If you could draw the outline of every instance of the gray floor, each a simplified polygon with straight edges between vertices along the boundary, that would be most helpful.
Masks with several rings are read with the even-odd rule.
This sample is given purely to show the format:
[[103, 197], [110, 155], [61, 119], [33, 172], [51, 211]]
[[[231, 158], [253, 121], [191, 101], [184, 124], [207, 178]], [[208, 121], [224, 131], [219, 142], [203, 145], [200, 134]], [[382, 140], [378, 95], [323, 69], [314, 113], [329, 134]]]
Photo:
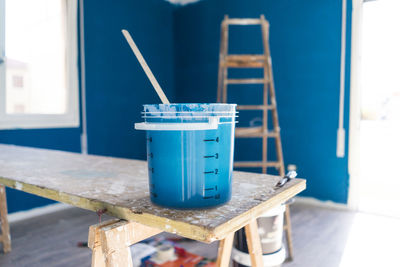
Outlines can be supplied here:
[[[284, 267], [303, 266], [309, 267], [316, 266], [338, 266], [342, 267], [353, 266], [400, 266], [400, 261], [395, 257], [399, 243], [393, 243], [391, 252], [390, 245], [391, 241], [398, 241], [400, 221], [384, 217], [366, 215], [350, 212], [327, 209], [296, 203], [292, 205], [293, 236], [295, 251], [295, 262], [284, 264]], [[0, 266], [90, 266], [91, 253], [89, 249], [76, 246], [78, 241], [87, 241], [87, 232], [89, 226], [98, 222], [96, 213], [74, 208], [11, 224], [12, 246], [12, 252], [5, 255], [0, 253]], [[216, 257], [217, 247], [216, 243], [211, 246], [195, 242], [185, 242], [181, 244], [188, 250], [194, 253], [212, 258]], [[362, 264], [357, 264], [366, 261]]]

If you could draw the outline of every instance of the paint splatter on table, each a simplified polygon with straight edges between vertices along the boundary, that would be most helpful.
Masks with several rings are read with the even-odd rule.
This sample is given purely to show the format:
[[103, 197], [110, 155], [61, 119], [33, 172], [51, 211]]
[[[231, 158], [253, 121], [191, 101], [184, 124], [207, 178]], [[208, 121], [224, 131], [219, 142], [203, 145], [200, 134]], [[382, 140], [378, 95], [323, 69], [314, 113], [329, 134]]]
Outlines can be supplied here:
[[231, 202], [216, 208], [201, 210], [178, 210], [165, 208], [152, 204], [149, 197], [147, 170], [147, 163], [143, 161], [100, 156], [84, 155], [73, 153], [51, 150], [29, 148], [9, 145], [0, 145], [0, 184], [30, 193], [76, 206], [81, 208], [95, 211], [105, 209], [107, 214], [123, 219], [129, 220], [204, 242], [209, 242], [222, 239], [229, 233], [240, 228], [275, 206], [283, 203], [305, 189], [306, 184], [304, 179], [295, 179], [276, 191], [274, 187], [281, 177], [262, 174], [235, 171], [233, 177], [233, 189]]

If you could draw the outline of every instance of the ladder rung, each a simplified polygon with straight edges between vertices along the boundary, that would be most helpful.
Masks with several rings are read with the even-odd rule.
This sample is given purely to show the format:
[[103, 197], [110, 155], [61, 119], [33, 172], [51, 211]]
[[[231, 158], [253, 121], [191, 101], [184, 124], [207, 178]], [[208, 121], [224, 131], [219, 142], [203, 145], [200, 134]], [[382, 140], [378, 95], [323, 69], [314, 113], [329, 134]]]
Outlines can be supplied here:
[[264, 127], [237, 127], [235, 130], [235, 137], [239, 138], [244, 137], [269, 137], [274, 138], [278, 137], [278, 136], [277, 132], [273, 131], [266, 131], [262, 128]]
[[228, 24], [235, 25], [257, 25], [262, 23], [261, 19], [247, 19], [249, 18], [243, 19], [233, 18], [231, 19], [227, 19], [223, 20]]
[[266, 60], [266, 56], [264, 55], [257, 55], [244, 54], [240, 55], [227, 55], [225, 59], [225, 63], [226, 67], [237, 68], [263, 68], [265, 65]]
[[270, 110], [274, 108], [274, 106], [272, 105], [239, 105], [238, 107], [237, 105], [237, 110]]
[[236, 127], [235, 130], [235, 136], [239, 136], [253, 134], [258, 134], [263, 132], [263, 127]]
[[243, 61], [261, 61], [265, 60], [266, 56], [263, 54], [228, 54], [226, 57], [226, 59], [232, 60]]
[[225, 80], [227, 84], [263, 84], [267, 82], [268, 81], [264, 79], [252, 78], [247, 78], [245, 79], [229, 79]]
[[266, 162], [248, 161], [236, 161], [238, 162], [234, 162], [234, 167], [279, 167], [280, 165], [280, 163], [278, 162]]

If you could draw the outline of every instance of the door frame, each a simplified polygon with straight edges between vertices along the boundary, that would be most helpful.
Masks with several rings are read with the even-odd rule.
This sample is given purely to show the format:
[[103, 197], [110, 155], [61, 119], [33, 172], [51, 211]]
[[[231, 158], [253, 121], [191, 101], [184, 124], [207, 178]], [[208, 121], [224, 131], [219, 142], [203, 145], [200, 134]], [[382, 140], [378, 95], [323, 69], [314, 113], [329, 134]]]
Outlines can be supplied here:
[[349, 127], [349, 154], [348, 161], [349, 183], [348, 198], [347, 205], [349, 209], [355, 210], [359, 210], [359, 196], [360, 174], [360, 133], [361, 111], [361, 81], [360, 77], [361, 69], [361, 50], [363, 7], [363, 0], [352, 0], [352, 8], [351, 57], [350, 84], [350, 104]]

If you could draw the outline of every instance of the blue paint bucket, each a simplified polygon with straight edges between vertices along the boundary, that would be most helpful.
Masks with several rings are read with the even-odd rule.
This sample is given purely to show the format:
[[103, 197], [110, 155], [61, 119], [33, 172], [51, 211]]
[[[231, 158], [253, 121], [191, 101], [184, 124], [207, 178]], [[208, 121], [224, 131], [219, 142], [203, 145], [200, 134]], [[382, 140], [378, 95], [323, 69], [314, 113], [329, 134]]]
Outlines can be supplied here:
[[236, 112], [236, 104], [155, 104], [151, 105], [145, 105], [143, 114], [144, 122], [135, 124], [135, 130], [146, 130], [148, 168], [150, 197], [152, 202], [161, 206], [185, 209], [214, 207], [228, 202], [231, 197], [232, 171], [233, 167], [234, 135]]

